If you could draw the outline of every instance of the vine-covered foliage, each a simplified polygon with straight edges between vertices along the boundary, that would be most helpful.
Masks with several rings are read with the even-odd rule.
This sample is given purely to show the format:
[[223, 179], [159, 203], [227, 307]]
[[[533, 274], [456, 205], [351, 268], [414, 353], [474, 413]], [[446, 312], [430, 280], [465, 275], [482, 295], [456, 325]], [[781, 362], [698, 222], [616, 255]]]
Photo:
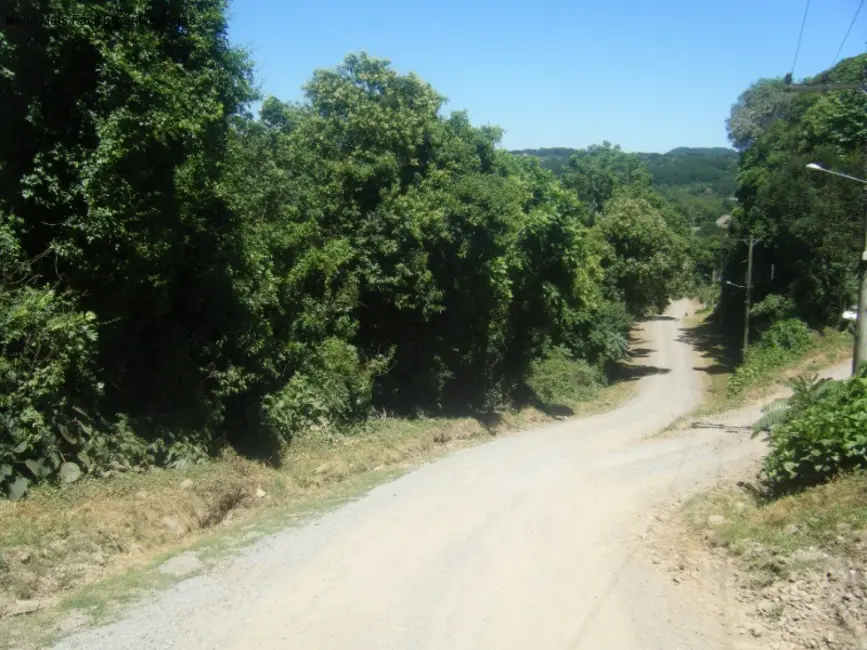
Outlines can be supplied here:
[[[856, 300], [858, 264], [864, 241], [865, 194], [860, 183], [806, 168], [812, 162], [832, 170], [864, 179], [867, 167], [867, 94], [858, 90], [836, 90], [802, 93], [787, 92], [783, 79], [763, 79], [748, 88], [733, 107], [728, 125], [731, 142], [740, 150], [737, 197], [740, 205], [733, 213], [732, 233], [723, 278], [743, 286], [746, 243], [751, 234], [756, 240], [753, 270], [754, 300], [759, 301], [770, 293], [788, 299], [792, 313], [814, 326], [839, 325], [842, 313]], [[867, 76], [867, 54], [846, 59], [806, 83], [841, 84], [863, 83]], [[740, 288], [725, 283], [723, 300], [731, 304], [744, 301]], [[738, 309], [726, 309], [732, 329], [739, 327]]]
[[788, 422], [770, 429], [768, 436], [771, 449], [764, 463], [764, 471], [771, 482], [779, 489], [802, 487], [824, 481], [844, 471], [867, 467], [867, 378], [863, 369], [858, 375], [844, 382], [837, 383], [795, 414]]
[[[345, 427], [366, 417], [373, 405], [406, 414], [448, 408], [490, 409], [508, 404], [545, 362], [596, 381], [599, 369], [623, 357], [631, 318], [649, 305], [662, 306], [676, 287], [672, 272], [683, 260], [678, 232], [644, 188], [625, 187], [603, 202], [595, 225], [579, 194], [533, 161], [500, 150], [498, 128], [472, 126], [465, 113], [442, 114], [443, 99], [427, 83], [366, 55], [350, 55], [338, 68], [314, 72], [298, 105], [266, 97], [256, 119], [246, 111], [253, 95], [250, 61], [228, 43], [223, 0], [73, 2], [79, 20], [9, 27], [0, 38], [0, 113], [6, 134], [0, 145], [0, 270], [0, 491], [21, 497], [30, 482], [198, 461], [227, 441], [246, 451], [282, 444], [312, 427]], [[58, 0], [15, 0], [15, 12], [37, 16], [71, 11]], [[114, 20], [148, 11], [151, 22]]]

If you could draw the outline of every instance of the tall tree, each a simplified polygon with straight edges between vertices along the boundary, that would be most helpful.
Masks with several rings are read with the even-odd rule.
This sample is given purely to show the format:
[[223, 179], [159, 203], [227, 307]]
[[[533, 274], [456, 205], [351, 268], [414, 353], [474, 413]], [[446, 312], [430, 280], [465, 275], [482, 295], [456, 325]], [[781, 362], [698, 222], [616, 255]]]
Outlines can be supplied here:
[[[743, 236], [750, 234], [763, 238], [755, 259], [756, 301], [771, 292], [793, 298], [798, 315], [817, 325], [839, 324], [840, 315], [854, 297], [854, 281], [863, 241], [863, 189], [856, 183], [805, 169], [807, 163], [819, 163], [840, 172], [861, 175], [864, 171], [867, 137], [867, 95], [856, 90], [782, 95], [780, 80], [761, 80], [748, 89], [733, 108], [729, 122], [730, 138], [741, 151], [736, 225]], [[819, 84], [860, 82], [867, 71], [867, 54], [845, 60], [808, 82]], [[737, 265], [745, 256], [743, 249], [731, 256], [726, 278], [740, 278], [742, 272]], [[725, 296], [738, 300], [729, 287]], [[727, 311], [737, 316], [736, 310]]]
[[601, 212], [606, 202], [614, 196], [617, 191], [623, 188], [649, 188], [651, 179], [649, 171], [638, 155], [623, 152], [619, 145], [613, 145], [606, 140], [602, 145], [593, 145], [586, 149], [579, 151], [572, 156], [562, 178], [563, 184], [577, 192], [579, 198], [589, 206], [592, 214]]
[[678, 284], [690, 273], [683, 239], [669, 224], [662, 211], [644, 198], [625, 195], [609, 201], [594, 227], [594, 231], [601, 243], [602, 261], [606, 282], [612, 295], [622, 299], [632, 313], [642, 315], [653, 309], [661, 310], [682, 285]]
[[0, 211], [19, 217], [18, 237], [27, 258], [42, 257], [41, 274], [80, 294], [82, 304], [102, 321], [99, 362], [106, 374], [106, 391], [118, 408], [141, 415], [178, 411], [177, 405], [195, 403], [201, 408], [187, 424], [195, 427], [218, 415], [205, 397], [229, 369], [230, 321], [234, 311], [229, 270], [235, 251], [236, 220], [215, 191], [226, 152], [229, 120], [252, 97], [250, 67], [244, 54], [228, 45], [224, 0], [124, 0], [65, 2], [58, 0], [14, 0], [12, 13], [30, 20], [5, 28], [0, 56], [0, 118], [8, 132], [0, 147]]

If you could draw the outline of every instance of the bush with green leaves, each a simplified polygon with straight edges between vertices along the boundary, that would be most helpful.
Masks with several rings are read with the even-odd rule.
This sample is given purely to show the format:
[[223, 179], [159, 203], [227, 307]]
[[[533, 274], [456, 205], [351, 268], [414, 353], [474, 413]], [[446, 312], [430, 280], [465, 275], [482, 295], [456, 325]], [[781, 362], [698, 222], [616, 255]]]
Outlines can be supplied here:
[[69, 463], [81, 463], [75, 456], [68, 457], [63, 453], [75, 447], [64, 439], [76, 434], [62, 435], [64, 431], [81, 429], [74, 409], [76, 394], [99, 389], [93, 374], [92, 360], [96, 338], [94, 314], [78, 311], [69, 297], [46, 287], [24, 286], [16, 289], [0, 288], [0, 489], [14, 499], [25, 493], [30, 482], [60, 473], [65, 480], [75, 480], [76, 472]]
[[[11, 87], [0, 110], [9, 137], [0, 140], [0, 211], [21, 217], [2, 232], [4, 245], [41, 280], [2, 282], [2, 412], [15, 445], [0, 445], [3, 486], [85, 470], [96, 475], [199, 461], [225, 441], [252, 452], [326, 424], [348, 430], [374, 406], [405, 413], [452, 408], [488, 409], [509, 404], [551, 346], [568, 350], [571, 372], [590, 373], [624, 356], [631, 314], [651, 303], [658, 308], [671, 294], [683, 249], [640, 165], [626, 184], [641, 196], [614, 199], [595, 226], [581, 195], [533, 162], [500, 149], [501, 129], [473, 126], [465, 113], [441, 114], [445, 99], [419, 77], [397, 73], [387, 61], [355, 53], [334, 68], [314, 72], [298, 104], [266, 98], [257, 119], [247, 111], [254, 96], [249, 59], [228, 43], [225, 0], [168, 0], [151, 9], [185, 22], [183, 30], [166, 17], [119, 30], [108, 18], [139, 12], [136, 0], [80, 3], [85, 20], [9, 32], [0, 42], [0, 79]], [[60, 9], [60, 0], [20, 0], [21, 11], [36, 15]], [[604, 149], [600, 174], [626, 154]], [[44, 78], [63, 78], [64, 84], [44, 84]]]
[[604, 376], [599, 369], [589, 365], [585, 360], [575, 358], [568, 349], [562, 346], [556, 346], [547, 351], [543, 358], [533, 361], [527, 383], [537, 398], [547, 405], [561, 405], [565, 406], [590, 399], [605, 382]]
[[857, 376], [824, 393], [820, 399], [801, 411], [787, 423], [770, 429], [769, 437], [770, 451], [764, 462], [764, 471], [768, 479], [780, 490], [809, 486], [829, 479], [841, 472], [859, 468], [867, 468], [867, 374], [863, 369]]
[[97, 337], [94, 314], [79, 310], [71, 296], [39, 282], [24, 259], [14, 231], [15, 220], [7, 218], [0, 222], [0, 492], [12, 498], [19, 498], [25, 494], [30, 483], [59, 473], [63, 480], [75, 480], [81, 472], [80, 462], [75, 456], [64, 453], [78, 451], [68, 440], [80, 430], [77, 401], [98, 392], [101, 387], [95, 379], [93, 359]]
[[791, 318], [795, 310], [795, 302], [790, 298], [777, 294], [770, 294], [762, 300], [753, 305], [750, 310], [750, 315], [754, 322], [772, 324], [778, 321]]
[[787, 423], [808, 408], [819, 402], [828, 392], [836, 389], [841, 383], [827, 378], [821, 378], [815, 373], [808, 373], [796, 377], [785, 383], [792, 391], [791, 397], [778, 399], [762, 408], [763, 416], [753, 424], [754, 435], [770, 432], [774, 428]]
[[297, 433], [313, 427], [325, 427], [331, 425], [346, 425], [367, 416], [371, 407], [373, 379], [384, 370], [387, 358], [380, 358], [366, 364], [361, 363], [357, 350], [348, 343], [333, 338], [324, 342], [316, 355], [304, 369], [294, 374], [287, 384], [277, 391], [267, 394], [262, 400], [262, 409], [263, 424], [281, 439], [287, 442]]
[[729, 395], [737, 395], [768, 371], [781, 366], [809, 350], [813, 345], [815, 335], [805, 323], [797, 319], [787, 319], [775, 323], [764, 332], [758, 342], [750, 346], [743, 362], [728, 380], [727, 391]]
[[796, 319], [787, 319], [775, 323], [763, 333], [758, 343], [758, 348], [766, 350], [778, 350], [785, 353], [800, 354], [806, 352], [812, 345], [814, 334], [803, 321]]

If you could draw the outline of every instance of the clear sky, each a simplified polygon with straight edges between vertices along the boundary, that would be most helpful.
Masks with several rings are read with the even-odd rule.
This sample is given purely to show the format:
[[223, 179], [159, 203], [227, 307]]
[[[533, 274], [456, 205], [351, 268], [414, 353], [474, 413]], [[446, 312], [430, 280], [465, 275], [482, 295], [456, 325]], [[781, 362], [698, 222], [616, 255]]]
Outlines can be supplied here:
[[[782, 76], [791, 70], [806, 0], [438, 0], [234, 0], [230, 8], [230, 40], [251, 52], [262, 91], [287, 101], [302, 99], [301, 87], [316, 68], [335, 67], [347, 53], [360, 51], [391, 60], [398, 72], [415, 72], [449, 100], [444, 110], [468, 110], [473, 124], [497, 124], [506, 130], [503, 145], [510, 149], [560, 146], [581, 148], [607, 139], [629, 151], [666, 151], [678, 146], [728, 146], [724, 124], [731, 104], [751, 82], [764, 76]], [[812, 0], [794, 76], [801, 79], [829, 67], [861, 0]], [[867, 6], [863, 7], [840, 57], [851, 56], [867, 50]]]

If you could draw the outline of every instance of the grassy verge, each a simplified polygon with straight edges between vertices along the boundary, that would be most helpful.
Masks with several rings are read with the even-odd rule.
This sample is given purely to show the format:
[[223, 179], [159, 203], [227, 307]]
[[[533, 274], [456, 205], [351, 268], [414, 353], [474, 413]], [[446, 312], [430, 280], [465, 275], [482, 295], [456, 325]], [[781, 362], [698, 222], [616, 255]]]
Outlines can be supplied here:
[[736, 342], [724, 339], [706, 320], [707, 316], [697, 316], [687, 323], [687, 337], [696, 348], [696, 368], [705, 373], [705, 389], [703, 402], [694, 415], [701, 416], [733, 409], [761, 400], [779, 391], [786, 380], [804, 372], [814, 372], [848, 358], [852, 348], [852, 335], [828, 329], [821, 333], [813, 333], [809, 348], [802, 354], [792, 354], [777, 364], [756, 365], [750, 379], [736, 395], [729, 392], [729, 381], [736, 371], [739, 354]]
[[272, 532], [364, 493], [374, 486], [446, 452], [489, 440], [492, 436], [549, 422], [560, 414], [585, 415], [615, 407], [633, 395], [634, 382], [623, 382], [585, 393], [584, 400], [545, 412], [533, 407], [475, 418], [376, 419], [356, 435], [332, 435], [322, 432], [301, 439], [290, 447], [279, 469], [229, 454], [214, 462], [185, 470], [122, 475], [105, 480], [83, 481], [61, 489], [48, 486], [37, 488], [21, 502], [0, 502], [0, 647], [33, 647], [74, 627], [84, 611], [87, 622], [100, 620], [120, 603], [139, 595], [143, 589], [165, 586], [178, 579], [161, 574], [156, 568], [171, 557], [191, 548], [207, 563]]
[[842, 477], [835, 481], [771, 501], [766, 501], [753, 494], [735, 489], [720, 489], [696, 496], [685, 505], [686, 520], [695, 531], [703, 531], [710, 544], [726, 547], [734, 555], [742, 560], [746, 569], [750, 570], [759, 585], [767, 584], [804, 565], [821, 549], [837, 557], [862, 558], [867, 542], [867, 474], [857, 473]]

